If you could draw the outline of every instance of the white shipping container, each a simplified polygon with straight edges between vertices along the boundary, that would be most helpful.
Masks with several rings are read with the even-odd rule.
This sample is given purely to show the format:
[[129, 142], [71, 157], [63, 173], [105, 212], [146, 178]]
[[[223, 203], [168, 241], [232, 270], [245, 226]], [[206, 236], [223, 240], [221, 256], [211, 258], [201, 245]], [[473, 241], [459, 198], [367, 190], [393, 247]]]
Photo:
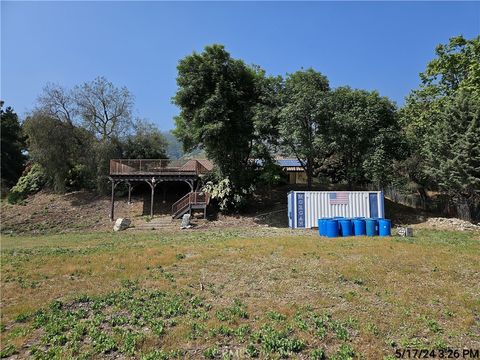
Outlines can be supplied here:
[[288, 193], [288, 219], [290, 228], [313, 228], [318, 226], [318, 219], [332, 217], [343, 217], [350, 218], [354, 217], [377, 218], [382, 218], [385, 216], [384, 209], [384, 196], [382, 191], [292, 191]]

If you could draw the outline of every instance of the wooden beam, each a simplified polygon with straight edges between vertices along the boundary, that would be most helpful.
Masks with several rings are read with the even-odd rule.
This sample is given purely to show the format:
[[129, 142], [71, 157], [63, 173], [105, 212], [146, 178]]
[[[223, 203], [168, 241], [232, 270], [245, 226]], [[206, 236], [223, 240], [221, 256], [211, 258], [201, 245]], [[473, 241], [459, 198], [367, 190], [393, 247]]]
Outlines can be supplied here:
[[126, 181], [126, 182], [128, 186], [128, 203], [130, 206], [131, 202], [131, 194], [132, 186], [130, 182], [128, 181]]
[[111, 181], [111, 185], [112, 183], [111, 190], [111, 203], [110, 220], [113, 221], [114, 221], [114, 197], [115, 187], [116, 185], [114, 180], [112, 178]]
[[151, 188], [151, 204], [150, 211], [150, 215], [153, 219], [154, 205], [154, 195], [155, 187], [152, 183]]
[[157, 181], [159, 180], [153, 177], [152, 176], [151, 180], [144, 180], [150, 185], [151, 189], [151, 197], [150, 212], [150, 216], [153, 217], [154, 213], [154, 195], [155, 187], [163, 180]]

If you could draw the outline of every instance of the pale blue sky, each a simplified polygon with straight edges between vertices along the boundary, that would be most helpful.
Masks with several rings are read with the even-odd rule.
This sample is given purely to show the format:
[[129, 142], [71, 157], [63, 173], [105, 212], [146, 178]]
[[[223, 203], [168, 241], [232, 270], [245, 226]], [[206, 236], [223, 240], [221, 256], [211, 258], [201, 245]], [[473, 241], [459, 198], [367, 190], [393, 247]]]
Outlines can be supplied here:
[[172, 118], [179, 111], [170, 101], [176, 90], [176, 66], [179, 59], [212, 43], [223, 43], [233, 56], [263, 67], [269, 74], [284, 75], [304, 67], [312, 67], [326, 75], [333, 87], [344, 85], [371, 90], [375, 89], [400, 104], [411, 89], [418, 86], [418, 74], [434, 56], [434, 49], [437, 44], [447, 42], [450, 37], [462, 34], [469, 38], [480, 34], [480, 2], [339, 2], [120, 2], [1, 2], [1, 98], [21, 115], [33, 107], [37, 96], [46, 82], [54, 82], [69, 87], [102, 75], [118, 85], [126, 85], [135, 96], [135, 114], [155, 122], [163, 130], [173, 128]]

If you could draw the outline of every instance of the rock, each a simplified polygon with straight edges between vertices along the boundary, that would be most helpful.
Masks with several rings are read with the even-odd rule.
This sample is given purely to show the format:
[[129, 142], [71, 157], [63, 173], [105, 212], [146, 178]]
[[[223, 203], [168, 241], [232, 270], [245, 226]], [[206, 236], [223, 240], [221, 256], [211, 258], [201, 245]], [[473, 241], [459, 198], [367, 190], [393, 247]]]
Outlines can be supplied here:
[[189, 214], [184, 214], [182, 218], [181, 229], [187, 229], [191, 227], [190, 222], [191, 215]]
[[430, 226], [439, 229], [451, 230], [462, 231], [480, 231], [480, 226], [467, 221], [455, 218], [432, 218], [434, 217], [428, 219], [426, 223]]
[[130, 226], [131, 222], [130, 219], [124, 218], [118, 218], [115, 223], [113, 229], [115, 231], [122, 231], [126, 229]]

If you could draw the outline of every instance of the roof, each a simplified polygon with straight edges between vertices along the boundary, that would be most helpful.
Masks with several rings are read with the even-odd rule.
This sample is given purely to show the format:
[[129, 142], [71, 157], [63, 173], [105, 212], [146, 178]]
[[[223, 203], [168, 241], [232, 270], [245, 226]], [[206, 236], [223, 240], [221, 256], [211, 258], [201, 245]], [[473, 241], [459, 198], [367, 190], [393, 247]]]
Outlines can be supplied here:
[[302, 167], [302, 166], [299, 160], [297, 159], [277, 159], [277, 164], [282, 167]]
[[211, 171], [213, 168], [214, 167], [213, 162], [207, 159], [196, 159], [209, 171]]
[[187, 169], [190, 170], [194, 171], [195, 170], [197, 165], [195, 164], [199, 163], [204, 167], [206, 171], [211, 171], [213, 168], [213, 164], [210, 160], [204, 159], [189, 159], [182, 167], [182, 169], [187, 170]]
[[[292, 158], [284, 158], [278, 159], [278, 158], [274, 160], [280, 167], [284, 168], [288, 171], [299, 171], [304, 170], [299, 160]], [[194, 159], [206, 168], [206, 170], [211, 171], [213, 168], [213, 162], [207, 159]], [[195, 161], [191, 159], [183, 166], [185, 167], [194, 166]], [[263, 160], [259, 159], [254, 159], [257, 166], [263, 166]]]

